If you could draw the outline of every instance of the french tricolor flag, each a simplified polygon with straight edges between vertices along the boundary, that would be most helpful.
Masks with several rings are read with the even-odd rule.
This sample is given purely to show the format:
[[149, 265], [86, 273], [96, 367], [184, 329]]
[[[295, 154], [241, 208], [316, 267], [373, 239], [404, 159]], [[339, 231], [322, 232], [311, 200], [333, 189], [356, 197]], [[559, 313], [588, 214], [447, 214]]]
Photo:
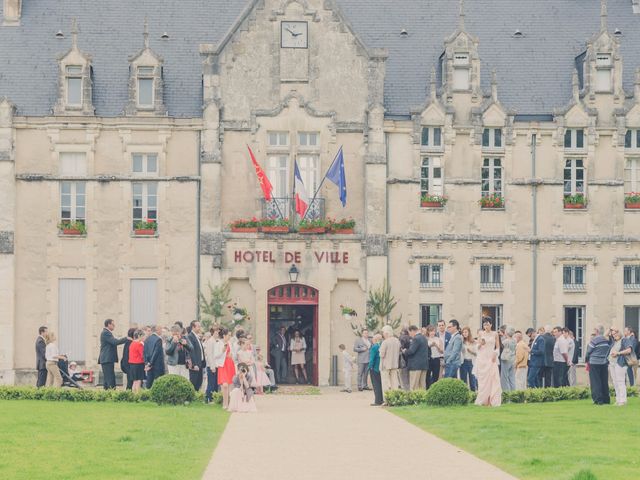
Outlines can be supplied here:
[[297, 161], [295, 161], [294, 166], [294, 190], [295, 208], [296, 212], [301, 216], [299, 217], [304, 217], [309, 205], [309, 201], [307, 192], [301, 177], [300, 171], [298, 167]]

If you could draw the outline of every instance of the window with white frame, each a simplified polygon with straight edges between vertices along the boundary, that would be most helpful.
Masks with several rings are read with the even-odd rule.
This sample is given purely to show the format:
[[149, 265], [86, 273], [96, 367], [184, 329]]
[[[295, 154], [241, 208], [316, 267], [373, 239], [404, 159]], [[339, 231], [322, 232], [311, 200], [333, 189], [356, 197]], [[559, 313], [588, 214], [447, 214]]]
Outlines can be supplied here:
[[154, 107], [155, 99], [154, 82], [155, 78], [153, 66], [137, 66], [137, 104], [139, 108], [150, 108]]
[[611, 92], [612, 86], [612, 58], [610, 54], [596, 54], [596, 81], [595, 90], [598, 92]]
[[289, 147], [289, 132], [268, 132], [268, 141], [269, 147]]
[[289, 132], [268, 132], [268, 145], [269, 149], [267, 175], [274, 189], [273, 193], [274, 197], [278, 197], [283, 198], [289, 195]]
[[442, 304], [421, 304], [420, 309], [421, 327], [426, 327], [429, 325], [437, 325], [438, 321], [442, 318]]
[[586, 287], [586, 265], [563, 265], [563, 286], [565, 290], [584, 290]]
[[501, 290], [503, 287], [503, 264], [484, 264], [480, 266], [480, 281], [481, 289], [486, 290]]
[[565, 163], [564, 174], [564, 196], [569, 196], [581, 194], [585, 194], [586, 187], [584, 161], [583, 159], [567, 159]]
[[154, 176], [158, 175], [158, 155], [155, 153], [132, 153], [132, 172], [137, 175], [143, 176], [146, 175], [150, 176]]
[[421, 146], [427, 148], [438, 148], [442, 147], [442, 132], [441, 127], [428, 127], [424, 126], [426, 127], [422, 127], [421, 134]]
[[486, 197], [496, 195], [503, 196], [503, 175], [502, 158], [484, 158], [481, 174], [481, 193], [482, 197]]
[[455, 53], [453, 60], [453, 90], [466, 91], [470, 89], [470, 62], [468, 53]]
[[320, 160], [320, 132], [298, 132], [298, 152], [297, 159], [301, 177], [307, 191], [308, 195], [313, 196], [318, 187], [319, 180]]
[[640, 290], [640, 265], [625, 265], [623, 270], [624, 290]]
[[60, 186], [61, 224], [66, 224], [74, 222], [79, 222], [84, 224], [86, 220], [86, 183], [82, 181], [77, 182], [63, 181]]
[[442, 286], [442, 276], [443, 264], [421, 264], [420, 267], [420, 284], [421, 288], [437, 288]]
[[626, 158], [624, 177], [625, 185], [625, 193], [640, 192], [640, 157], [636, 157], [632, 158]]
[[625, 134], [625, 149], [640, 149], [640, 129], [628, 129]]
[[576, 150], [585, 149], [584, 133], [584, 129], [566, 129], [564, 137], [564, 149]]
[[319, 139], [320, 135], [319, 132], [298, 132], [298, 144], [301, 149], [307, 147], [316, 149], [320, 147]]
[[87, 174], [86, 152], [60, 152], [59, 157], [59, 172], [61, 176], [75, 177], [86, 176]]
[[502, 139], [502, 129], [498, 128], [486, 128], [483, 130], [482, 143], [482, 147], [491, 149], [492, 148], [503, 148]]
[[83, 67], [78, 65], [68, 65], [65, 69], [66, 102], [66, 106], [77, 107], [82, 107], [83, 101], [83, 78], [82, 73]]
[[157, 223], [158, 215], [158, 182], [136, 182], [132, 183], [133, 205], [132, 220], [133, 228], [139, 222], [147, 222], [152, 221]]
[[498, 330], [502, 326], [503, 322], [503, 305], [499, 304], [500, 305], [481, 305], [481, 315], [480, 326], [484, 321], [484, 319], [488, 318], [491, 320], [493, 329]]
[[443, 183], [441, 162], [442, 162], [441, 157], [423, 157], [421, 168], [421, 196], [429, 195], [433, 196], [434, 195], [443, 196]]

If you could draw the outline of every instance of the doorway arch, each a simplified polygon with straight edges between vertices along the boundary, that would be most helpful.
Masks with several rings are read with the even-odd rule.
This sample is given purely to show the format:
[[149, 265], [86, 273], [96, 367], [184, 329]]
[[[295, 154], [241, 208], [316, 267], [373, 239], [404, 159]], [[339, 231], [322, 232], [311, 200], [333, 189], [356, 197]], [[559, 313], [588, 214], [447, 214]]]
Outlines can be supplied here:
[[[305, 338], [307, 344], [306, 367], [307, 375], [311, 384], [318, 385], [318, 314], [319, 294], [318, 290], [310, 286], [296, 283], [277, 285], [267, 291], [267, 310], [268, 314], [267, 323], [267, 339], [269, 351], [269, 358], [271, 365], [271, 344], [272, 338], [282, 325], [287, 329], [287, 342], [293, 329], [300, 329]], [[291, 374], [290, 357], [288, 363], [288, 379]], [[278, 383], [286, 383], [281, 378]], [[310, 346], [312, 351], [308, 352]]]

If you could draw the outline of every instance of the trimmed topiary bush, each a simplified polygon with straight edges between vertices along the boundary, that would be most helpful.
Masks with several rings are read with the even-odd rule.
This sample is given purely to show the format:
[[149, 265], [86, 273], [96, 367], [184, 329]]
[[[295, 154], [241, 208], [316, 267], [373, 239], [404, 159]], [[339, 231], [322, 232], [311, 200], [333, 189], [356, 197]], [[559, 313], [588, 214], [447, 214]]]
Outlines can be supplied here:
[[183, 377], [178, 375], [169, 374], [161, 377], [154, 381], [151, 391], [151, 400], [159, 404], [167, 404], [176, 405], [194, 401], [196, 397], [196, 393], [191, 383]]
[[440, 380], [432, 385], [427, 392], [425, 400], [428, 405], [435, 406], [467, 405], [470, 397], [469, 393], [469, 389], [465, 383], [458, 379], [450, 378], [446, 378]]

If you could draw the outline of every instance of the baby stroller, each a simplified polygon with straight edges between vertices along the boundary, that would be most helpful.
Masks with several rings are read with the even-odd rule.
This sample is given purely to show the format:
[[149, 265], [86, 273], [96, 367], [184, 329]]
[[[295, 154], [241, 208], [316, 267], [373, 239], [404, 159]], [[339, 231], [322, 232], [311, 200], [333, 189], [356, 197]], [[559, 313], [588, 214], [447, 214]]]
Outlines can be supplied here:
[[59, 359], [58, 364], [59, 370], [63, 380], [62, 386], [65, 387], [83, 389], [78, 383], [69, 373], [68, 365], [68, 361], [65, 357], [65, 359]]

